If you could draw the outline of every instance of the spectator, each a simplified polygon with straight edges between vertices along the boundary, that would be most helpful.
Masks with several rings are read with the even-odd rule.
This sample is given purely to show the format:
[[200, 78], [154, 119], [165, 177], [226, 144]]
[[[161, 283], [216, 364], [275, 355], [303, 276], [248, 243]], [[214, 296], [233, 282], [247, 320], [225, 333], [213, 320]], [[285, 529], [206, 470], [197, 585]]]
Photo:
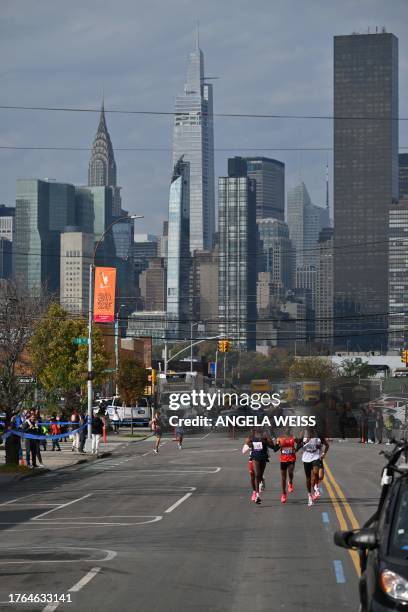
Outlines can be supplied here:
[[[61, 433], [61, 427], [59, 424], [59, 417], [57, 417], [53, 416], [51, 422], [51, 427], [50, 427], [52, 436], [53, 435], [60, 435]], [[61, 451], [61, 449], [59, 439], [53, 439], [52, 442], [52, 451]]]
[[347, 412], [346, 405], [343, 404], [340, 410], [339, 421], [340, 438], [339, 442], [342, 442], [346, 441], [345, 432], [346, 425], [347, 421]]
[[73, 412], [72, 412], [70, 420], [72, 425], [71, 426], [71, 431], [75, 433], [72, 434], [72, 449], [71, 447], [72, 452], [79, 452], [79, 448], [80, 440], [79, 432], [75, 431], [79, 428], [79, 414], [78, 412], [75, 408]]
[[389, 413], [390, 414], [387, 414], [384, 420], [384, 425], [386, 433], [387, 439], [386, 445], [390, 445], [391, 443], [394, 424], [394, 419], [393, 415]]
[[102, 419], [99, 415], [95, 415], [92, 420], [92, 427], [91, 431], [92, 435], [92, 444], [91, 453], [97, 455], [98, 455], [99, 444], [103, 433], [104, 424]]
[[[39, 445], [39, 440], [31, 438], [26, 438], [26, 453], [28, 448], [27, 465], [31, 464], [32, 468], [37, 468], [37, 459], [39, 459], [39, 465], [42, 466], [42, 460]], [[36, 417], [34, 412], [32, 412], [23, 425], [22, 429], [28, 434], [33, 435], [39, 435], [40, 431]]]
[[384, 421], [382, 409], [380, 406], [377, 410], [376, 417], [376, 431], [377, 443], [382, 445], [383, 437]]
[[80, 415], [79, 416], [79, 421], [81, 429], [79, 433], [79, 451], [82, 455], [85, 451], [84, 450], [85, 446], [87, 431], [85, 425], [87, 421], [86, 417], [82, 414]]
[[362, 404], [360, 411], [361, 409], [360, 416], [360, 442], [363, 443], [367, 443], [368, 423], [368, 416], [366, 407]]
[[369, 443], [375, 443], [376, 418], [376, 412], [374, 408], [374, 407], [369, 405], [367, 413], [368, 444]]
[[114, 428], [114, 432], [119, 435], [120, 418], [117, 411], [117, 408], [114, 408], [114, 411], [112, 417], [113, 424]]

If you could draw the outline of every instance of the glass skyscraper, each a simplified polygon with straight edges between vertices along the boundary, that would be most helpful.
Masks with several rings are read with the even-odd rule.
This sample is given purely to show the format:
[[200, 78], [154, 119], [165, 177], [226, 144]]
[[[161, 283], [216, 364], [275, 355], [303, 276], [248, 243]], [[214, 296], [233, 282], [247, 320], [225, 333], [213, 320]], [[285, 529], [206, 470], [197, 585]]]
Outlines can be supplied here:
[[398, 198], [398, 40], [393, 34], [382, 32], [373, 34], [355, 34], [334, 37], [334, 253], [335, 349], [348, 348], [352, 350], [385, 350], [387, 342], [388, 280], [388, 252], [389, 209]]
[[177, 96], [175, 106], [173, 150], [173, 167], [182, 155], [190, 165], [190, 251], [192, 255], [195, 249], [211, 249], [215, 227], [214, 163], [213, 118], [213, 94], [212, 85], [205, 83], [204, 68], [204, 57], [199, 45], [197, 36], [196, 48], [190, 53], [187, 71], [187, 77], [182, 95]]
[[389, 338], [388, 349], [395, 351], [399, 351], [408, 348], [408, 230], [408, 194], [391, 207], [389, 215], [389, 306], [388, 310]]
[[181, 157], [175, 165], [170, 186], [168, 236], [167, 273], [167, 322], [168, 337], [176, 339], [185, 337], [190, 331], [190, 276], [189, 205], [190, 199], [189, 184], [190, 164]]
[[219, 228], [219, 332], [226, 338], [230, 339], [236, 347], [246, 350], [256, 350], [256, 240], [257, 235], [256, 222], [256, 185], [254, 180], [247, 177], [220, 177], [218, 182]]
[[14, 276], [24, 289], [34, 294], [39, 294], [43, 287], [50, 292], [59, 292], [60, 276], [60, 236], [66, 226], [72, 226], [75, 222], [75, 189], [73, 185], [35, 179], [17, 180], [16, 197], [15, 238], [13, 246]]

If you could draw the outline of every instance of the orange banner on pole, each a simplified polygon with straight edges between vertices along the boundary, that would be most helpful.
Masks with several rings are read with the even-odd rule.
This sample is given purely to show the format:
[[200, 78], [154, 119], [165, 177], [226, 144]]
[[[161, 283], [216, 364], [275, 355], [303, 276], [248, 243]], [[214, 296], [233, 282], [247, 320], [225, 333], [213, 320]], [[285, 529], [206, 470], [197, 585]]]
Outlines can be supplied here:
[[104, 267], [96, 267], [95, 270], [94, 295], [94, 321], [100, 323], [114, 321], [115, 300], [116, 268]]

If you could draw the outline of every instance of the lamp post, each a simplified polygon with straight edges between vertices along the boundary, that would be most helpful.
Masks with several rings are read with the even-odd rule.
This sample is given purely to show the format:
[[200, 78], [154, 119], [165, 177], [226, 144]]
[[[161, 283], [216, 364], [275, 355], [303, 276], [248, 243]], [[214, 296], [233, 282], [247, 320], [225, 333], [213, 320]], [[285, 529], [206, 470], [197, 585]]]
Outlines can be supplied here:
[[119, 369], [119, 321], [120, 313], [121, 309], [125, 307], [125, 304], [121, 304], [116, 314], [115, 319], [115, 370], [116, 376], [115, 393], [117, 397], [119, 395], [118, 384], [117, 380]]
[[91, 439], [93, 392], [93, 348], [92, 341], [93, 319], [93, 292], [94, 282], [95, 260], [98, 249], [107, 234], [115, 224], [127, 220], [131, 220], [143, 218], [143, 215], [132, 215], [128, 216], [124, 216], [114, 219], [102, 234], [94, 249], [92, 261], [89, 272], [89, 294], [88, 317], [88, 362], [87, 385], [87, 405], [88, 409], [87, 440], [87, 450], [90, 451]]

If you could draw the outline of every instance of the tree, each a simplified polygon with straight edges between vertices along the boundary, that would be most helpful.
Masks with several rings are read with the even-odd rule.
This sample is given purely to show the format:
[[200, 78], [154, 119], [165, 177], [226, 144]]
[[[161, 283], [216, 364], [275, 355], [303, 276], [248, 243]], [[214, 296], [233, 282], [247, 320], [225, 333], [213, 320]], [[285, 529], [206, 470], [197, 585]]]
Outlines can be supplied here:
[[135, 358], [123, 360], [120, 364], [117, 378], [117, 382], [120, 396], [127, 406], [135, 406], [143, 394], [148, 381], [148, 374], [144, 365], [141, 361]]
[[289, 369], [289, 377], [294, 380], [315, 380], [326, 383], [331, 382], [338, 374], [336, 366], [329, 360], [321, 357], [304, 357], [306, 358], [295, 359]]
[[12, 417], [18, 413], [24, 401], [28, 399], [33, 393], [34, 381], [21, 383], [22, 376], [30, 381], [31, 371], [28, 347], [37, 321], [44, 311], [48, 300], [44, 294], [35, 298], [29, 295], [15, 281], [1, 281], [0, 289], [0, 407], [4, 410], [6, 417], [6, 426], [10, 423]]
[[368, 378], [376, 374], [375, 368], [370, 365], [368, 361], [364, 361], [360, 358], [349, 358], [343, 360], [341, 364], [341, 375], [345, 377], [352, 378]]
[[[50, 393], [57, 393], [66, 395], [68, 405], [72, 402], [75, 393], [81, 390], [85, 391], [88, 368], [87, 364], [88, 348], [86, 344], [80, 345], [72, 343], [75, 337], [88, 337], [87, 322], [81, 318], [72, 318], [58, 303], [52, 303], [47, 311], [36, 325], [30, 344], [30, 349], [34, 371], [43, 388]], [[94, 325], [93, 330], [93, 378], [95, 386], [102, 384], [107, 378], [106, 370], [108, 363], [108, 357], [105, 351], [101, 331]]]

